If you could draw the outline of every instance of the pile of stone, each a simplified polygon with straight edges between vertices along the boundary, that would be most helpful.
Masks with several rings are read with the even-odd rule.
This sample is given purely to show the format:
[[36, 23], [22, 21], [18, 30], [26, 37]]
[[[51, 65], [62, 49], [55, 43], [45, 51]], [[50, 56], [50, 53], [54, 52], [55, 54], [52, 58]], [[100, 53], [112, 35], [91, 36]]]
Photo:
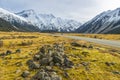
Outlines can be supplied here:
[[53, 46], [47, 45], [44, 46], [40, 48], [40, 50], [35, 56], [34, 54], [33, 60], [29, 60], [27, 61], [27, 65], [28, 65], [30, 70], [38, 69], [39, 70], [32, 78], [32, 80], [61, 80], [61, 77], [58, 76], [53, 68], [53, 66], [57, 66], [61, 68], [60, 69], [72, 68], [74, 66], [73, 62], [69, 60], [67, 56], [65, 55], [64, 50], [64, 46], [61, 44], [56, 44], [56, 42]]

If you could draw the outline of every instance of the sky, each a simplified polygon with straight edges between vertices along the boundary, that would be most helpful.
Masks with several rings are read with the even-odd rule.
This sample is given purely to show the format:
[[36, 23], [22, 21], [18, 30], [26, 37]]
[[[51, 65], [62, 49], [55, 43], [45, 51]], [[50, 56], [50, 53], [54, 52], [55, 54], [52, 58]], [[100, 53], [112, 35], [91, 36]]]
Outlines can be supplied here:
[[100, 13], [104, 11], [111, 10], [118, 8], [120, 8], [120, 0], [0, 0], [0, 7], [8, 10], [12, 12], [19, 12], [23, 10], [33, 9], [38, 13], [52, 14], [58, 17], [60, 17], [68, 19], [73, 19], [81, 22], [85, 22], [91, 19]]

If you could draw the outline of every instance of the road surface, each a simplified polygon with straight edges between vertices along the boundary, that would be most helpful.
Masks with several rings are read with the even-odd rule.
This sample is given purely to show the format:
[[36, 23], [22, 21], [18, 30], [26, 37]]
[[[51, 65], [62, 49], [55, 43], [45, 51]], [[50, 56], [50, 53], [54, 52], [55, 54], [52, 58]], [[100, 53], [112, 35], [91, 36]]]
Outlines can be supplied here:
[[80, 40], [84, 40], [90, 42], [92, 42], [105, 45], [113, 47], [120, 48], [120, 42], [119, 41], [107, 40], [101, 39], [89, 38], [85, 37], [73, 36], [62, 35], [58, 35], [56, 36], [60, 36], [73, 39]]

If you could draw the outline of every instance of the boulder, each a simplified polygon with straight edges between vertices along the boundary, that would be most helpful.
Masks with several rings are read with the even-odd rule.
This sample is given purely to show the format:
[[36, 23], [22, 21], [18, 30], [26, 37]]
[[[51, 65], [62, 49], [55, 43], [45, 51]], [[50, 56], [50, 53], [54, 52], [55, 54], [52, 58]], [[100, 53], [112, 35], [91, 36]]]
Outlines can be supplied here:
[[44, 77], [49, 77], [47, 73], [44, 71], [38, 71], [32, 78], [31, 80], [44, 80], [46, 78]]
[[113, 74], [119, 74], [120, 76], [120, 71], [112, 71]]
[[115, 63], [111, 62], [105, 62], [106, 65], [109, 66], [115, 65]]
[[84, 52], [83, 50], [82, 55], [84, 55], [86, 58], [89, 54], [89, 52]]
[[81, 45], [80, 44], [76, 42], [72, 42], [71, 45], [77, 47], [81, 47]]
[[40, 55], [35, 55], [33, 59], [36, 61], [40, 60]]
[[25, 71], [20, 75], [24, 78], [25, 78], [29, 76], [30, 74], [30, 72], [29, 71]]
[[53, 56], [53, 61], [54, 63], [58, 63], [62, 65], [62, 64], [64, 60], [64, 58], [60, 56]]
[[69, 74], [67, 72], [63, 72], [65, 73], [63, 74], [65, 78], [69, 78]]
[[32, 61], [33, 60], [28, 60], [27, 63], [30, 70], [35, 69], [39, 69], [40, 68], [40, 64], [37, 63]]
[[92, 49], [95, 48], [91, 45], [89, 45], [88, 48]]
[[12, 51], [8, 50], [6, 51], [6, 55], [12, 54]]
[[14, 52], [17, 53], [21, 53], [21, 51], [22, 50], [18, 49]]
[[48, 58], [44, 58], [40, 60], [40, 65], [50, 65], [50, 64], [53, 59], [54, 58], [50, 57]]
[[65, 58], [64, 61], [64, 66], [68, 68], [72, 68], [74, 65], [72, 61], [68, 60], [68, 58]]

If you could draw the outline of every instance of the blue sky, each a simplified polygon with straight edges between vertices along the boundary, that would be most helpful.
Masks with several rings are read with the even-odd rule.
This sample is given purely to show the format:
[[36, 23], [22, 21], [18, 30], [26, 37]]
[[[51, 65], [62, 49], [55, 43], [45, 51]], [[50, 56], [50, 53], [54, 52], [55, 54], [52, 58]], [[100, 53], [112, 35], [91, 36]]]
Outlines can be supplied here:
[[120, 7], [120, 0], [0, 0], [0, 7], [1, 7], [10, 11], [14, 12], [18, 12], [24, 10], [30, 9], [34, 9], [36, 12], [43, 13], [49, 13], [47, 14], [51, 13], [54, 14], [54, 15], [59, 17], [71, 19], [75, 19], [75, 20], [83, 22], [87, 21], [95, 16], [100, 13], [107, 10], [110, 10]]

